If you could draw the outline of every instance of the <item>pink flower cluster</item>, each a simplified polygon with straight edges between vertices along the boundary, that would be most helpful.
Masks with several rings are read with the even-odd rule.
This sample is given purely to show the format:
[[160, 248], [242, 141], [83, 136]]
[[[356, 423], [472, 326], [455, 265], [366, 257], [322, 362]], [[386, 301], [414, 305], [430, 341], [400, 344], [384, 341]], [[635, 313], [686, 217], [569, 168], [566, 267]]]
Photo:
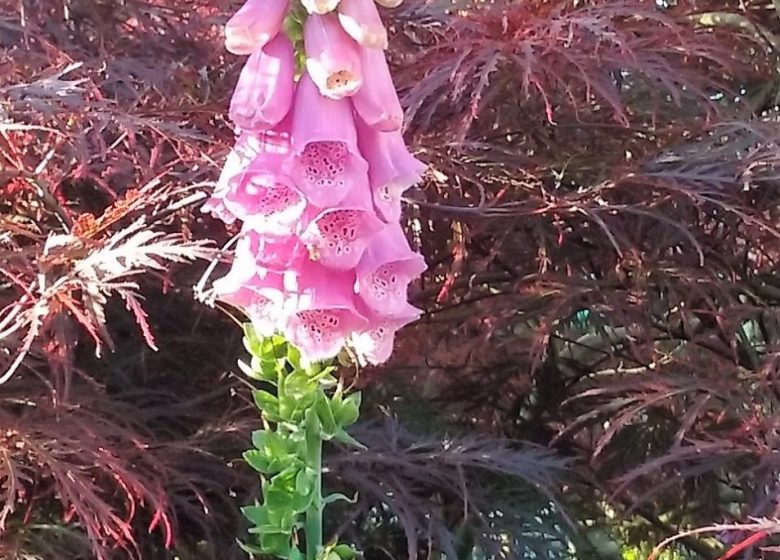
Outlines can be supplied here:
[[[303, 28], [305, 71], [296, 82], [296, 53], [293, 43], [281, 29], [289, 11], [290, 0], [249, 0], [226, 25], [226, 46], [230, 52], [249, 56], [239, 78], [228, 112], [239, 133], [213, 194], [203, 208], [227, 223], [241, 222], [242, 231], [231, 271], [213, 285], [218, 298], [245, 311], [260, 334], [282, 333], [310, 361], [332, 358], [348, 343], [369, 363], [382, 363], [391, 355], [396, 330], [419, 318], [419, 311], [407, 302], [407, 285], [426, 269], [422, 256], [412, 251], [400, 225], [402, 192], [418, 181], [426, 167], [408, 152], [400, 131], [403, 115], [384, 55], [388, 37], [373, 0], [300, 0], [308, 13]], [[380, 0], [383, 6], [397, 5], [397, 0]]]

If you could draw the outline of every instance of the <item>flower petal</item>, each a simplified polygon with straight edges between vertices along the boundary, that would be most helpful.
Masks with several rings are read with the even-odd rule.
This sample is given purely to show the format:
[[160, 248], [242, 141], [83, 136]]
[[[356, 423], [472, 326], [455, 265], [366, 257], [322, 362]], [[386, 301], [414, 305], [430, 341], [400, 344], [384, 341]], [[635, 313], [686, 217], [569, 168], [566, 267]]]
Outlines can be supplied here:
[[232, 121], [242, 130], [250, 131], [267, 129], [277, 125], [289, 112], [293, 97], [295, 68], [293, 44], [284, 34], [280, 34], [250, 56], [241, 72], [237, 85], [231, 100], [229, 115]]
[[369, 199], [368, 189], [355, 187], [339, 205], [321, 211], [316, 208], [310, 208], [307, 212], [309, 216], [308, 225], [301, 235], [301, 241], [307, 246], [312, 257], [323, 265], [340, 270], [351, 269], [357, 265], [372, 237], [382, 228], [382, 223], [377, 217]]
[[329, 270], [316, 263], [306, 262], [298, 269], [293, 286], [288, 283], [287, 323], [284, 332], [289, 341], [299, 349], [304, 357], [310, 361], [329, 359], [337, 355], [350, 335], [365, 328], [367, 324], [366, 319], [358, 312], [353, 292], [354, 274], [350, 272], [341, 272]]
[[407, 290], [410, 282], [425, 271], [427, 267], [422, 256], [412, 251], [400, 225], [394, 222], [388, 225], [373, 237], [356, 269], [357, 277], [357, 292], [365, 303], [373, 312], [388, 315], [401, 312], [407, 304]]
[[369, 166], [369, 180], [374, 203], [380, 215], [387, 221], [397, 221], [400, 217], [400, 196], [410, 187], [420, 181], [427, 166], [410, 154], [400, 131], [384, 132], [373, 129], [360, 119], [356, 119], [359, 147]]
[[363, 82], [358, 46], [344, 31], [335, 15], [313, 15], [308, 17], [304, 25], [304, 39], [306, 59], [306, 69], [322, 95], [334, 99], [338, 99], [355, 94], [360, 88]]
[[[382, 22], [375, 4], [373, 0], [341, 0], [338, 9], [338, 18], [344, 30], [363, 47], [375, 49], [386, 49], [388, 45], [387, 32]], [[363, 68], [368, 71], [364, 63]]]
[[367, 316], [369, 326], [364, 329], [353, 334], [350, 341], [357, 354], [373, 365], [378, 365], [387, 361], [391, 357], [396, 332], [405, 326], [417, 320], [421, 314], [419, 310], [408, 304], [399, 314], [389, 317], [371, 315]]
[[279, 33], [288, 11], [290, 0], [249, 0], [230, 18], [225, 27], [225, 39], [226, 49], [230, 52], [237, 55], [246, 55], [250, 54], [267, 43]]
[[297, 87], [292, 118], [293, 156], [287, 163], [285, 168], [299, 189], [314, 206], [328, 207], [339, 203], [351, 189], [368, 184], [368, 167], [358, 150], [354, 118], [348, 101], [328, 99], [320, 95], [309, 76], [304, 74]]

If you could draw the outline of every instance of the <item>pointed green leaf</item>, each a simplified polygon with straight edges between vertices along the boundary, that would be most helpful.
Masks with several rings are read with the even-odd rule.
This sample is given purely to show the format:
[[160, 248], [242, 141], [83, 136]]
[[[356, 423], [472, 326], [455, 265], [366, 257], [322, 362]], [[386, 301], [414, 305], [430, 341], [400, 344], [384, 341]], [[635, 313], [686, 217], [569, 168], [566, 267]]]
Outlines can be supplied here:
[[356, 392], [346, 397], [338, 410], [334, 410], [335, 420], [340, 427], [345, 427], [355, 423], [359, 417], [360, 405], [362, 400], [362, 396], [360, 392]]
[[270, 464], [266, 456], [262, 451], [256, 450], [249, 450], [243, 453], [243, 457], [247, 464], [255, 470], [261, 473], [268, 473]]
[[266, 417], [270, 420], [278, 419], [279, 415], [279, 403], [277, 397], [266, 391], [262, 390], [255, 390], [253, 393], [254, 402], [257, 407], [263, 414]]
[[353, 548], [346, 544], [338, 544], [333, 548], [333, 552], [337, 554], [341, 560], [353, 560], [357, 557], [358, 553]]
[[323, 501], [323, 505], [328, 505], [336, 502], [343, 501], [354, 504], [357, 503], [358, 497], [357, 493], [354, 498], [350, 498], [342, 493], [334, 493], [325, 497]]
[[338, 427], [332, 411], [330, 401], [322, 392], [318, 397], [315, 403], [315, 409], [321, 424], [321, 431], [324, 439], [331, 439], [335, 434]]
[[333, 439], [337, 441], [354, 447], [363, 450], [367, 449], [367, 447], [355, 439], [344, 430], [339, 430], [335, 435]]

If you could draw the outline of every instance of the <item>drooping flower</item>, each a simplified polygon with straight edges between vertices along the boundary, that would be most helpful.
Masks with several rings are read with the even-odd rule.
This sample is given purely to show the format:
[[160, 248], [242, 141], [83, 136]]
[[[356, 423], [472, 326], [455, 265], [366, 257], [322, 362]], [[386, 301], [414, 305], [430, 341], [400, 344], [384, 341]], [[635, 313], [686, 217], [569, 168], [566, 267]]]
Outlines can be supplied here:
[[320, 95], [310, 77], [304, 73], [297, 87], [292, 118], [292, 158], [288, 160], [286, 168], [300, 191], [304, 194], [312, 205], [322, 208], [338, 204], [351, 189], [368, 183], [367, 166], [358, 149], [354, 118], [348, 101], [328, 99]]
[[283, 34], [279, 34], [249, 57], [241, 73], [231, 101], [229, 115], [232, 121], [243, 131], [254, 131], [267, 129], [276, 126], [288, 113], [291, 105], [294, 89], [294, 75], [295, 71], [294, 50], [291, 41]]
[[307, 246], [312, 257], [323, 265], [339, 270], [353, 269], [357, 265], [370, 241], [383, 225], [376, 215], [367, 188], [356, 187], [337, 205], [321, 210], [315, 207], [308, 209], [309, 215], [308, 225], [301, 235], [302, 242]]
[[376, 365], [386, 362], [391, 357], [396, 331], [420, 318], [420, 310], [407, 303], [397, 315], [388, 316], [366, 313], [368, 327], [353, 333], [350, 341], [357, 354], [365, 359], [368, 363]]
[[395, 8], [399, 6], [403, 3], [403, 0], [375, 0], [376, 3], [381, 6], [387, 8]]
[[355, 94], [363, 84], [363, 77], [358, 46], [344, 31], [335, 15], [312, 15], [307, 18], [303, 31], [307, 71], [322, 96], [334, 99], [339, 99]]
[[365, 73], [364, 84], [352, 99], [356, 111], [368, 126], [379, 131], [394, 131], [400, 129], [403, 119], [403, 111], [398, 98], [383, 51], [378, 49], [360, 48], [360, 55], [361, 63]]
[[427, 268], [421, 255], [412, 251], [400, 225], [395, 221], [384, 227], [379, 233], [372, 238], [356, 268], [357, 281], [356, 286], [357, 292], [371, 312], [381, 315], [394, 315], [401, 312], [408, 303], [407, 290], [410, 282], [424, 272]]
[[309, 362], [333, 358], [345, 344], [351, 344], [365, 362], [380, 364], [390, 356], [396, 331], [419, 317], [420, 311], [407, 303], [408, 284], [426, 269], [423, 258], [412, 250], [399, 223], [402, 193], [420, 178], [425, 166], [408, 152], [400, 131], [403, 115], [383, 52], [388, 37], [373, 1], [369, 0], [301, 0], [310, 14], [304, 26], [306, 71], [294, 85], [294, 50], [289, 39], [278, 34], [289, 0], [284, 1], [281, 17], [279, 0], [250, 0], [231, 20], [225, 35], [231, 51], [250, 55], [231, 101], [230, 115], [240, 134], [211, 197], [203, 208], [229, 223], [240, 222], [242, 228], [231, 270], [213, 285], [216, 297], [245, 311], [259, 334], [282, 333]]
[[214, 282], [214, 294], [222, 301], [245, 311], [249, 317], [256, 331], [263, 336], [269, 336], [280, 329], [284, 323], [284, 305], [286, 301], [284, 287], [284, 273], [272, 271], [258, 266], [255, 260], [255, 254], [248, 245], [249, 239], [244, 239], [245, 244], [239, 243], [231, 269], [227, 275]]
[[289, 8], [290, 0], [249, 0], [230, 18], [225, 27], [225, 44], [228, 51], [237, 55], [246, 55], [250, 54], [270, 41], [279, 33]]
[[306, 199], [294, 185], [293, 181], [283, 170], [283, 163], [288, 156], [288, 150], [282, 149], [275, 151], [269, 149], [257, 155], [246, 170], [231, 179], [232, 187], [225, 197], [224, 205], [234, 215], [243, 221], [245, 229], [276, 236], [287, 236], [293, 234], [296, 226], [306, 206]]
[[419, 181], [427, 167], [408, 151], [400, 131], [384, 132], [374, 129], [357, 118], [358, 140], [361, 153], [368, 163], [369, 169], [369, 181], [375, 206], [385, 221], [399, 221], [401, 214], [401, 194]]
[[225, 204], [225, 198], [229, 195], [231, 187], [231, 179], [244, 171], [246, 165], [241, 159], [240, 155], [233, 150], [228, 155], [213, 192], [209, 198], [200, 209], [203, 213], [209, 213], [215, 218], [219, 219], [227, 225], [233, 224], [237, 218], [233, 213], [229, 211]]
[[277, 272], [283, 272], [296, 269], [307, 257], [306, 248], [296, 235], [278, 236], [262, 234], [245, 227], [241, 234], [242, 238], [236, 252], [240, 253], [242, 249], [252, 255], [256, 265], [262, 268]]
[[305, 207], [305, 203], [290, 179], [282, 171], [283, 162], [290, 152], [289, 136], [283, 127], [259, 133], [245, 133], [240, 136], [228, 157], [214, 192], [202, 209], [229, 224], [238, 220], [252, 222], [258, 231], [275, 231], [286, 227], [295, 221]]
[[302, 264], [297, 270], [297, 274], [288, 276], [288, 295], [286, 305], [287, 322], [283, 331], [291, 343], [298, 347], [303, 355], [309, 360], [314, 361], [330, 358], [336, 355], [353, 333], [365, 329], [368, 323], [358, 310], [352, 287], [354, 283], [354, 273], [350, 271], [335, 271], [327, 268], [320, 264], [309, 261]]
[[[382, 22], [375, 4], [373, 0], [341, 0], [338, 9], [338, 19], [346, 33], [363, 47], [375, 49], [386, 49], [388, 45], [387, 32]], [[366, 74], [369, 69], [363, 64]]]
[[341, 0], [301, 0], [301, 3], [309, 14], [317, 14], [322, 15], [335, 11]]

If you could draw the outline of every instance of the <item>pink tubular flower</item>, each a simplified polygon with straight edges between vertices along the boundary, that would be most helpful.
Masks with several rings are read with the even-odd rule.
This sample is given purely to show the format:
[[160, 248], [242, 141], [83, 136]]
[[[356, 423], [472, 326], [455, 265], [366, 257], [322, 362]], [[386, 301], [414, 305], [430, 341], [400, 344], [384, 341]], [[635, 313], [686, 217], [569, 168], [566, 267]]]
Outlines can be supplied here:
[[[388, 45], [388, 39], [386, 30], [382, 22], [375, 4], [373, 0], [341, 0], [338, 9], [338, 18], [344, 30], [363, 47], [375, 49], [386, 49]], [[367, 73], [368, 69], [363, 63], [363, 67]]]
[[283, 155], [266, 152], [258, 156], [242, 174], [232, 180], [234, 186], [225, 198], [225, 208], [244, 222], [244, 228], [271, 235], [284, 236], [292, 234], [306, 206], [306, 202], [303, 196], [295, 187], [292, 180], [282, 172]]
[[399, 6], [403, 3], [403, 0], [375, 0], [377, 4], [383, 7], [388, 8], [395, 8]]
[[287, 163], [286, 168], [298, 188], [307, 198], [312, 205], [322, 208], [338, 204], [351, 189], [367, 185], [367, 164], [358, 151], [354, 119], [348, 100], [333, 100], [322, 97], [308, 75], [303, 75], [297, 87], [292, 118], [292, 140], [293, 156]]
[[[241, 230], [230, 271], [213, 285], [215, 298], [244, 310], [261, 337], [279, 333], [298, 348], [306, 361], [333, 359], [347, 343], [355, 349], [362, 363], [380, 364], [390, 358], [397, 330], [420, 317], [420, 311], [408, 303], [408, 284], [426, 269], [423, 257], [412, 250], [400, 224], [402, 193], [420, 179], [426, 167], [407, 150], [401, 132], [403, 114], [383, 51], [387, 46], [387, 34], [373, 0], [300, 0], [310, 14], [303, 27], [306, 71], [295, 84], [296, 52], [291, 40], [280, 31], [292, 0], [248, 0], [226, 25], [226, 45], [232, 53], [250, 55], [241, 73], [230, 104], [230, 116], [239, 134], [212, 194], [202, 209], [229, 223], [240, 222]], [[375, 0], [380, 6], [398, 5], [401, 0]]]
[[244, 309], [251, 320], [255, 329], [263, 336], [269, 336], [279, 329], [283, 322], [285, 297], [284, 288], [284, 279], [282, 274], [257, 267], [251, 252], [238, 249], [233, 264], [227, 275], [214, 282], [214, 292], [218, 299], [235, 307]]
[[425, 271], [427, 267], [422, 256], [411, 249], [399, 223], [391, 223], [373, 237], [356, 268], [357, 278], [357, 291], [359, 295], [372, 312], [384, 315], [393, 315], [401, 312], [407, 305], [407, 290], [410, 282]]
[[239, 153], [232, 149], [228, 155], [215, 188], [211, 195], [201, 208], [201, 212], [209, 213], [215, 218], [219, 219], [228, 225], [233, 224], [237, 218], [227, 207], [225, 203], [225, 198], [229, 195], [232, 185], [231, 180], [242, 173], [246, 169], [247, 162], [243, 161]]
[[301, 0], [302, 4], [309, 14], [317, 14], [322, 15], [335, 11], [339, 3], [340, 0]]
[[277, 35], [281, 29], [289, 7], [289, 0], [249, 0], [230, 18], [225, 27], [225, 44], [228, 51], [237, 55], [246, 55], [250, 54], [267, 43]]
[[352, 269], [358, 264], [373, 235], [381, 229], [383, 224], [375, 215], [367, 189], [363, 188], [354, 188], [344, 200], [338, 205], [321, 211], [315, 207], [307, 210], [310, 217], [308, 225], [299, 238], [308, 247], [313, 259], [328, 267], [339, 270]]
[[395, 335], [399, 329], [417, 320], [420, 316], [420, 310], [407, 303], [401, 311], [395, 315], [391, 316], [375, 315], [366, 313], [369, 326], [363, 330], [353, 333], [350, 341], [358, 355], [363, 357], [368, 363], [376, 365], [386, 362], [392, 353]]
[[427, 167], [408, 152], [400, 131], [382, 132], [371, 128], [359, 119], [356, 119], [360, 149], [369, 166], [369, 179], [375, 207], [386, 221], [399, 221], [401, 212], [400, 198], [403, 193], [420, 180]]
[[383, 51], [378, 49], [360, 48], [360, 54], [361, 62], [365, 77], [364, 84], [352, 98], [355, 109], [368, 126], [379, 131], [389, 132], [400, 129], [404, 116]]
[[282, 163], [289, 153], [289, 139], [286, 133], [279, 130], [271, 130], [259, 134], [247, 133], [242, 135], [229, 155], [213, 195], [203, 208], [227, 223], [232, 223], [238, 218], [257, 231], [281, 235], [289, 233], [305, 207], [305, 201], [292, 182], [282, 171]]
[[259, 234], [246, 228], [242, 233], [243, 237], [237, 245], [236, 254], [250, 255], [258, 267], [276, 272], [284, 272], [297, 269], [307, 258], [305, 247], [296, 236], [277, 237]]
[[306, 70], [322, 95], [332, 99], [338, 99], [355, 94], [360, 88], [363, 82], [358, 45], [343, 31], [335, 15], [313, 15], [308, 17], [304, 25], [304, 39], [306, 59]]
[[267, 129], [277, 125], [289, 112], [293, 96], [295, 65], [293, 44], [284, 34], [280, 34], [250, 56], [242, 70], [231, 101], [229, 115], [231, 119], [241, 130], [250, 131]]
[[298, 269], [294, 284], [288, 282], [287, 321], [284, 331], [290, 342], [294, 344], [309, 361], [316, 361], [333, 357], [338, 353], [352, 333], [366, 329], [367, 320], [358, 312], [353, 292], [354, 274], [350, 271], [340, 272], [330, 270], [316, 263], [309, 262], [304, 264]]

